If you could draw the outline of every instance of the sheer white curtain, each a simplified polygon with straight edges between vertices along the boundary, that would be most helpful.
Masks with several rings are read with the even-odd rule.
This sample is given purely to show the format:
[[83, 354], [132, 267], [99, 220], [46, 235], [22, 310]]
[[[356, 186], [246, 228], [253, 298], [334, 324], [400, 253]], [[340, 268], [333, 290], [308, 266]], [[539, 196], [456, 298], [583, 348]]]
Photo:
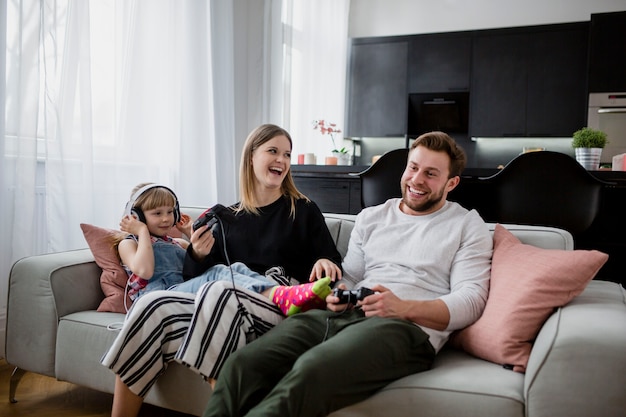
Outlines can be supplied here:
[[[203, 189], [197, 189], [186, 204], [205, 204], [216, 199], [214, 172], [205, 169], [215, 154], [210, 49], [209, 11], [207, 2], [179, 2], [163, 0], [84, 1], [80, 0], [44, 1], [12, 2], [8, 10], [6, 139], [4, 161], [13, 167], [5, 170], [15, 203], [11, 215], [28, 221], [13, 223], [14, 236], [32, 236], [36, 226], [45, 226], [47, 237], [44, 247], [40, 241], [14, 245], [25, 252], [61, 250], [85, 245], [79, 230], [76, 234], [77, 222], [98, 222], [106, 226], [115, 226], [132, 187], [142, 181], [162, 182], [174, 187], [188, 179], [180, 177], [181, 166], [195, 165], [198, 174], [208, 181]], [[46, 217], [43, 225], [37, 225], [35, 197], [38, 186], [44, 196]], [[205, 158], [194, 158], [201, 153]]]
[[[232, 140], [215, 141], [217, 131], [222, 138], [233, 138], [234, 101], [226, 97], [214, 105], [214, 86], [218, 85], [222, 96], [233, 97], [233, 59], [222, 51], [213, 59], [212, 39], [219, 39], [219, 45], [233, 43], [233, 6], [231, 0], [201, 1], [148, 0], [9, 0], [6, 4], [6, 125], [0, 138], [1, 204], [0, 229], [3, 239], [0, 257], [0, 324], [5, 311], [8, 273], [13, 262], [28, 255], [86, 247], [79, 225], [81, 222], [116, 228], [132, 187], [143, 181], [161, 182], [175, 189], [182, 204], [208, 206], [218, 201], [228, 203], [236, 201], [236, 169], [238, 162]], [[212, 26], [211, 21], [222, 22], [224, 17], [232, 22]], [[223, 79], [216, 83], [212, 77], [217, 71]]]
[[[282, 107], [285, 127], [289, 130], [294, 139], [293, 156], [295, 160], [298, 153], [315, 153], [319, 164], [323, 164], [323, 157], [329, 156], [333, 148], [331, 140], [327, 135], [322, 136], [318, 130], [313, 130], [312, 121], [321, 119], [336, 123], [343, 132], [345, 126], [344, 117], [348, 36], [348, 27], [350, 0], [284, 0], [282, 17], [284, 28], [284, 91]], [[344, 137], [342, 132], [334, 138], [339, 141]]]

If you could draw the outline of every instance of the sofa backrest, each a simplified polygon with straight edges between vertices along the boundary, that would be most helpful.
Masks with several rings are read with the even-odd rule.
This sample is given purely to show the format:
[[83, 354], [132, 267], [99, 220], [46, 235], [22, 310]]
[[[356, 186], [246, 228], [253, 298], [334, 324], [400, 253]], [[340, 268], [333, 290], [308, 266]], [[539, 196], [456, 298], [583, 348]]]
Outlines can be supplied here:
[[353, 228], [356, 215], [346, 215], [330, 213], [324, 213], [327, 226], [336, 244], [338, 250], [343, 258], [347, 252], [349, 239]]
[[[557, 228], [545, 226], [537, 226], [510, 224], [501, 224], [505, 227], [523, 243], [535, 246], [540, 248], [547, 249], [574, 250], [574, 242], [572, 234], [565, 230]], [[493, 233], [496, 223], [488, 223], [489, 229]]]
[[205, 211], [210, 207], [202, 207], [188, 206], [184, 206], [180, 209], [182, 214], [186, 214], [190, 216], [194, 221], [196, 219]]
[[[523, 243], [546, 249], [551, 249], [572, 250], [574, 247], [573, 236], [568, 232], [561, 229], [550, 227], [507, 224], [502, 224]], [[324, 213], [327, 225], [336, 243], [338, 249], [343, 258], [347, 251], [349, 238], [353, 228], [356, 215], [346, 215], [330, 213]], [[488, 223], [489, 230], [493, 233], [496, 223]]]

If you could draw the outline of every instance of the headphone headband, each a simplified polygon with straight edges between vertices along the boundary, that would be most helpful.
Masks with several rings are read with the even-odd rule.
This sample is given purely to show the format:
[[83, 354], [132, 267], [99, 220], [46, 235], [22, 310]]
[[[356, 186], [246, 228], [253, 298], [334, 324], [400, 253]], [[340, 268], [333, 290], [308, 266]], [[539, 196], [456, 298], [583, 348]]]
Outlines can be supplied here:
[[180, 208], [178, 200], [176, 194], [169, 188], [163, 185], [158, 184], [154, 183], [155, 184], [148, 184], [142, 187], [133, 194], [130, 199], [127, 203], [125, 208], [124, 215], [134, 215], [141, 221], [145, 223], [145, 217], [142, 210], [134, 207], [138, 198], [144, 193], [149, 190], [155, 188], [162, 188], [170, 192], [173, 197], [175, 202], [174, 209], [174, 224], [178, 223], [181, 219]]

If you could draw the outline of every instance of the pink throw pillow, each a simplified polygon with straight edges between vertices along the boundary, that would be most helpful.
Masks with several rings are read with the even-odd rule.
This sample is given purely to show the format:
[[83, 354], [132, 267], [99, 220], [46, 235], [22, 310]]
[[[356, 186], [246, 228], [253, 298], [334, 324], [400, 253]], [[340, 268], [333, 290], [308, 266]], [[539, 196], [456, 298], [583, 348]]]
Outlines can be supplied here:
[[[99, 306], [97, 311], [106, 311], [111, 312], [126, 313], [125, 303], [124, 303], [126, 283], [128, 278], [127, 274], [121, 265], [117, 249], [114, 245], [115, 237], [121, 232], [81, 223], [80, 226], [97, 265], [102, 269], [100, 280], [101, 287], [105, 297]], [[126, 306], [130, 308], [132, 301], [126, 295]]]
[[509, 367], [518, 372], [525, 372], [532, 345], [541, 327], [556, 308], [564, 305], [580, 294], [608, 259], [607, 254], [594, 250], [557, 250], [543, 249], [523, 243], [503, 226], [498, 223], [494, 233], [494, 250], [492, 264], [490, 290], [485, 310], [480, 318], [473, 324], [453, 335], [450, 342], [452, 346], [462, 349], [477, 357]]

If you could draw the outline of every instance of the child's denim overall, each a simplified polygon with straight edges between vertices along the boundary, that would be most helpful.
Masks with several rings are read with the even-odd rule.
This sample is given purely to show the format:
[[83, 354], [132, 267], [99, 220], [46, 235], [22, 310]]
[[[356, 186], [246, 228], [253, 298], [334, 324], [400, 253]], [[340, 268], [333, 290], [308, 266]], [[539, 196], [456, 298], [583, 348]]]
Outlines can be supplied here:
[[177, 243], [169, 237], [159, 238], [153, 236], [151, 237], [154, 256], [154, 272], [152, 277], [147, 280], [140, 278], [135, 275], [131, 275], [130, 280], [131, 291], [129, 293], [131, 299], [135, 299], [148, 292], [158, 290], [166, 290], [173, 286], [184, 282], [182, 272], [186, 251]]

